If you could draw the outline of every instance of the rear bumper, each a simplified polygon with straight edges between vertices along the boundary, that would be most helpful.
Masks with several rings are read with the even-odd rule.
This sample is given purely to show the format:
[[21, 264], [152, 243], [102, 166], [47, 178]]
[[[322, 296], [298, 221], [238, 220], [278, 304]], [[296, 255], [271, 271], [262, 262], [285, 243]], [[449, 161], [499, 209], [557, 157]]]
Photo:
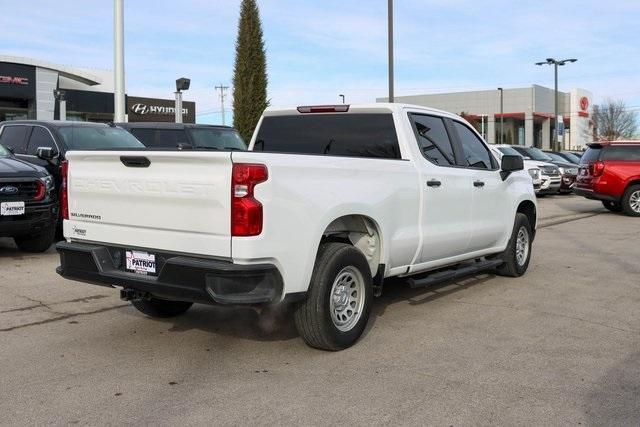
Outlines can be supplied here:
[[146, 296], [170, 300], [185, 301], [208, 304], [243, 304], [258, 305], [278, 302], [282, 299], [283, 281], [277, 268], [270, 264], [240, 265], [231, 262], [199, 258], [161, 252], [157, 257], [158, 276], [151, 276], [125, 271], [121, 264], [124, 257], [117, 255], [124, 249], [96, 244], [69, 242], [59, 242], [56, 247], [60, 255], [61, 264], [55, 271], [65, 278], [90, 284], [110, 287], [119, 286], [137, 291]]
[[574, 186], [573, 190], [574, 194], [582, 196], [589, 199], [614, 202], [616, 203], [620, 202], [620, 198], [613, 196], [600, 193], [597, 193], [590, 189], [586, 189]]
[[14, 237], [28, 235], [36, 235], [55, 225], [57, 214], [57, 203], [45, 203], [43, 204], [27, 204], [25, 207], [25, 214], [13, 216], [0, 216], [0, 237]]

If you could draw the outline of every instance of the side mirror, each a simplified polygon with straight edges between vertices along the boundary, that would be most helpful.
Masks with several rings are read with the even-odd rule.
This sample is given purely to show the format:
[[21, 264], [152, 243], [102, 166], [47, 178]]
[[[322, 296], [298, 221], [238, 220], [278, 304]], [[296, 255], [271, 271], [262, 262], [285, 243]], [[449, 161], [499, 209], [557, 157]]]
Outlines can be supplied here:
[[58, 154], [56, 149], [52, 147], [39, 147], [36, 149], [36, 153], [38, 158], [43, 160], [50, 161], [54, 159], [57, 155]]
[[7, 150], [13, 155], [15, 155], [15, 149], [11, 146], [6, 146]]
[[522, 156], [516, 155], [504, 155], [501, 160], [501, 169], [500, 174], [503, 181], [507, 179], [507, 178], [512, 172], [524, 169], [524, 160]]

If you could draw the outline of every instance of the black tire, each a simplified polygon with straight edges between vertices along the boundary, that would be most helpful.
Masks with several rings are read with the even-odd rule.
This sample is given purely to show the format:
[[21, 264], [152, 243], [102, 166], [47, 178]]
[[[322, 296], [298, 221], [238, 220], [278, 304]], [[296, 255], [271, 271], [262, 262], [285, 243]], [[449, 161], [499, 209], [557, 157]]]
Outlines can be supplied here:
[[180, 315], [186, 312], [193, 304], [192, 302], [171, 301], [152, 298], [150, 299], [140, 299], [131, 301], [132, 305], [138, 310], [148, 316], [156, 318], [167, 318]]
[[609, 211], [619, 213], [617, 212], [622, 212], [622, 207], [620, 203], [613, 202], [609, 201], [602, 201], [603, 206]]
[[[503, 253], [497, 256], [505, 262], [494, 270], [498, 275], [512, 277], [518, 277], [523, 275], [526, 271], [530, 262], [532, 243], [534, 237], [532, 227], [527, 216], [521, 213], [516, 213], [516, 216], [512, 233], [507, 247]], [[518, 235], [523, 228], [527, 235], [527, 248], [526, 255], [523, 259], [523, 262], [519, 262], [516, 254], [516, 250]]]
[[36, 235], [20, 236], [14, 238], [15, 243], [21, 251], [33, 253], [38, 253], [43, 252], [50, 248], [54, 241], [55, 233], [55, 227], [51, 226], [42, 233]]
[[[333, 351], [342, 350], [354, 344], [364, 331], [371, 311], [373, 295], [372, 279], [369, 266], [363, 254], [353, 246], [342, 243], [331, 242], [320, 245], [306, 298], [294, 307], [294, 317], [296, 328], [306, 343], [312, 347], [324, 350]], [[353, 318], [352, 322], [341, 326], [344, 330], [340, 329], [333, 320], [331, 302], [334, 297], [332, 293], [335, 281], [341, 278], [347, 281], [341, 283], [350, 283], [348, 290], [344, 291], [345, 298], [363, 298], [359, 303], [353, 302], [353, 307], [361, 306], [359, 317]], [[354, 292], [353, 283], [360, 280], [362, 293]], [[342, 313], [348, 313], [351, 302], [342, 305], [347, 308]], [[344, 314], [345, 318], [349, 318], [349, 314]], [[334, 304], [340, 303], [334, 299]], [[351, 276], [353, 281], [348, 281]]]
[[632, 216], [640, 216], [640, 208], [634, 209], [635, 204], [640, 196], [640, 185], [630, 185], [626, 190], [623, 196], [621, 204], [623, 212], [627, 215]]

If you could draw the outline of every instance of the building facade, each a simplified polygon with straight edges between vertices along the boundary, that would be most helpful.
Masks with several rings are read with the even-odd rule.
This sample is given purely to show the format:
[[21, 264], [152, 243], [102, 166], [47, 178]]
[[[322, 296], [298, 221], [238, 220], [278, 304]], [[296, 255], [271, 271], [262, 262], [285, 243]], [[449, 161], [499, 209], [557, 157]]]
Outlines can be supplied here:
[[[396, 102], [413, 104], [435, 108], [462, 115], [480, 131], [489, 143], [504, 143], [550, 149], [556, 122], [561, 123], [560, 130], [561, 134], [560, 141], [566, 149], [580, 150], [586, 148], [587, 143], [592, 142], [590, 118], [592, 95], [589, 91], [582, 89], [573, 89], [568, 92], [558, 92], [558, 115], [563, 117], [557, 121], [554, 117], [555, 90], [536, 85], [526, 88], [503, 89], [502, 113], [500, 90], [493, 90], [402, 96], [395, 97]], [[377, 102], [386, 102], [388, 98], [378, 98]]]
[[[0, 121], [22, 119], [55, 120], [60, 118], [59, 104], [54, 95], [54, 90], [63, 90], [66, 104], [66, 120], [102, 122], [112, 122], [114, 117], [114, 77], [112, 71], [71, 67], [49, 63], [37, 59], [0, 55]], [[150, 121], [171, 122], [175, 120], [174, 99], [142, 98], [126, 95], [126, 112], [129, 121]], [[183, 101], [183, 123], [195, 123], [196, 107], [195, 102]]]

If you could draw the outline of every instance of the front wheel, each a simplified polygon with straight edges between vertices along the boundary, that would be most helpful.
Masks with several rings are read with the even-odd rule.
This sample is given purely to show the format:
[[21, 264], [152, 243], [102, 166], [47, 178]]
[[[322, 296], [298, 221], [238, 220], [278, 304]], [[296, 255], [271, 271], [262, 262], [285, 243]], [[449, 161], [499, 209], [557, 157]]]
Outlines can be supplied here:
[[620, 203], [613, 202], [609, 201], [602, 201], [603, 206], [608, 210], [612, 212], [616, 212], [617, 213], [622, 211], [622, 207]]
[[132, 305], [138, 310], [148, 316], [158, 318], [165, 318], [174, 317], [184, 313], [194, 304], [190, 302], [173, 301], [151, 298], [149, 299], [139, 299], [131, 301]]
[[323, 350], [337, 351], [353, 345], [364, 331], [371, 311], [373, 294], [372, 279], [369, 266], [363, 254], [356, 248], [348, 244], [331, 242], [321, 245], [316, 260], [306, 300], [299, 303], [295, 308], [294, 317], [297, 330], [308, 345]]
[[506, 249], [499, 257], [504, 261], [503, 264], [496, 268], [496, 273], [503, 276], [514, 277], [518, 277], [524, 274], [528, 267], [530, 260], [533, 236], [532, 227], [527, 216], [521, 213], [516, 213], [514, 227], [508, 244]]
[[25, 236], [15, 237], [14, 241], [21, 251], [36, 253], [43, 252], [50, 248], [54, 241], [55, 235], [55, 227], [51, 226], [41, 233], [34, 236]]

